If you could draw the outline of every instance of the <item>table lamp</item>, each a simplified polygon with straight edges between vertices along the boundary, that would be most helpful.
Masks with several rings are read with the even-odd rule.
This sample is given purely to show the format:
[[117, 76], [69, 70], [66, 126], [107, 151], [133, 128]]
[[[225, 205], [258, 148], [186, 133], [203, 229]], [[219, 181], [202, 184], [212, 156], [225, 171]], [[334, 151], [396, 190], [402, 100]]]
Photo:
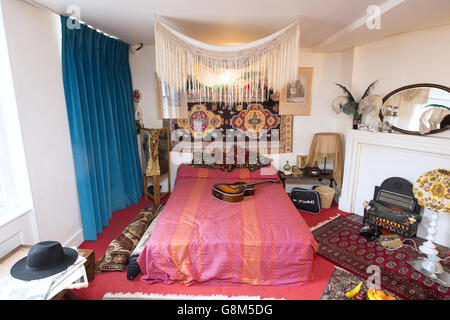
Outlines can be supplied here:
[[418, 204], [428, 209], [432, 212], [426, 238], [428, 240], [418, 247], [421, 252], [428, 256], [426, 258], [420, 257], [416, 259], [409, 259], [408, 263], [417, 271], [446, 287], [450, 287], [450, 275], [441, 265], [437, 249], [433, 242], [436, 231], [436, 227], [439, 217], [438, 212], [450, 213], [450, 171], [443, 169], [437, 169], [425, 173], [418, 178], [413, 187], [414, 197], [418, 200]]
[[339, 189], [341, 187], [343, 171], [343, 167], [342, 146], [339, 133], [325, 132], [323, 133], [316, 133], [313, 138], [310, 148], [310, 152], [305, 164], [308, 167], [313, 165], [320, 159], [325, 159], [325, 162], [323, 172], [321, 169], [321, 174], [329, 174], [331, 170], [327, 171], [326, 166], [326, 159], [329, 158], [334, 160], [333, 170], [332, 170], [334, 179]]

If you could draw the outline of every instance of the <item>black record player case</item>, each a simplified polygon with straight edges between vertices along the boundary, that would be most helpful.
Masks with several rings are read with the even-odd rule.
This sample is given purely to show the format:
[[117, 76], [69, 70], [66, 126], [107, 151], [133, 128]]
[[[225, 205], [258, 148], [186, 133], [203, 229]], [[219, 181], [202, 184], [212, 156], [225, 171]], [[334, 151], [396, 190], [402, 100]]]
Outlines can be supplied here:
[[397, 177], [393, 177], [385, 180], [380, 186], [376, 186], [373, 198], [364, 209], [364, 217], [363, 224], [368, 225], [375, 229], [381, 228], [404, 236], [410, 238], [416, 235], [418, 226], [421, 220], [421, 215], [422, 207], [418, 205], [417, 201], [414, 197], [413, 190], [413, 185], [405, 179]]

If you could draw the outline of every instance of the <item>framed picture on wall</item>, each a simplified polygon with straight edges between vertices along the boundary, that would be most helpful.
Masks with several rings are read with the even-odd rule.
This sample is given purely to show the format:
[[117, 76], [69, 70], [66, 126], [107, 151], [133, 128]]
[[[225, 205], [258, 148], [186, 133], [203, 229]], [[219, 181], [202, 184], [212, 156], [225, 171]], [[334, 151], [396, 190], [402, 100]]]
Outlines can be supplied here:
[[311, 115], [312, 91], [313, 71], [313, 67], [300, 67], [298, 70], [298, 75], [295, 81], [290, 83], [281, 91], [279, 101], [279, 115]]

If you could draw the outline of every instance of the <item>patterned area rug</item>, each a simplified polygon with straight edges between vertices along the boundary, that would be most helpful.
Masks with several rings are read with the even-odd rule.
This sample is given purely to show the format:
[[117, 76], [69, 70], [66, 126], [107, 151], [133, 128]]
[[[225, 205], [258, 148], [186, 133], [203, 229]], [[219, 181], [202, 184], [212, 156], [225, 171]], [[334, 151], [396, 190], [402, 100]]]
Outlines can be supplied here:
[[148, 294], [139, 292], [137, 293], [111, 293], [109, 292], [104, 295], [102, 300], [283, 300], [285, 299], [265, 298], [261, 299], [261, 296], [237, 296], [215, 295], [189, 295], [165, 294], [150, 293]]
[[[348, 300], [345, 296], [345, 292], [352, 290], [356, 286], [362, 281], [364, 281], [360, 293], [367, 294], [367, 288], [365, 280], [355, 275], [340, 268], [336, 267], [332, 274], [321, 296], [320, 300]], [[387, 295], [394, 296], [398, 300], [402, 299], [395, 294], [388, 291], [384, 291]]]
[[[450, 289], [442, 286], [412, 269], [407, 262], [408, 259], [420, 256], [417, 252], [406, 246], [396, 250], [388, 250], [384, 247], [374, 242], [367, 241], [364, 237], [359, 236], [359, 232], [361, 224], [350, 219], [341, 216], [314, 230], [313, 234], [319, 246], [318, 254], [338, 266], [354, 274], [363, 279], [367, 279], [371, 274], [367, 274], [367, 268], [372, 265], [377, 265], [381, 267], [381, 287], [386, 290], [392, 292], [402, 298], [412, 300], [450, 300]], [[446, 269], [449, 269], [450, 262], [441, 262]]]

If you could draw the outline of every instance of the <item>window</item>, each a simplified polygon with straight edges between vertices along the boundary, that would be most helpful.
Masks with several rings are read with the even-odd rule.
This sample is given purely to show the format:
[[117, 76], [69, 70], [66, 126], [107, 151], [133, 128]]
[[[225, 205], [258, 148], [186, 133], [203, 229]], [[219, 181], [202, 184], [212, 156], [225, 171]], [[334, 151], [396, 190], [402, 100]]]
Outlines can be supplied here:
[[0, 71], [0, 110], [0, 217], [2, 222], [8, 214], [10, 219], [21, 211], [28, 210], [32, 207], [28, 176], [18, 112], [17, 108], [12, 75], [5, 31], [3, 21], [2, 9], [0, 5]]
[[[0, 171], [0, 216], [4, 213], [9, 211], [16, 207], [17, 200], [16, 191], [16, 184], [14, 181], [14, 172], [11, 164], [14, 158], [8, 143], [8, 136], [12, 136], [6, 131], [12, 127], [8, 123], [9, 118], [5, 110], [7, 107], [3, 98], [0, 99]], [[2, 96], [4, 96], [3, 92]]]
[[4, 184], [4, 177], [3, 179], [2, 174], [0, 171], [0, 210], [6, 206], [6, 198]]

